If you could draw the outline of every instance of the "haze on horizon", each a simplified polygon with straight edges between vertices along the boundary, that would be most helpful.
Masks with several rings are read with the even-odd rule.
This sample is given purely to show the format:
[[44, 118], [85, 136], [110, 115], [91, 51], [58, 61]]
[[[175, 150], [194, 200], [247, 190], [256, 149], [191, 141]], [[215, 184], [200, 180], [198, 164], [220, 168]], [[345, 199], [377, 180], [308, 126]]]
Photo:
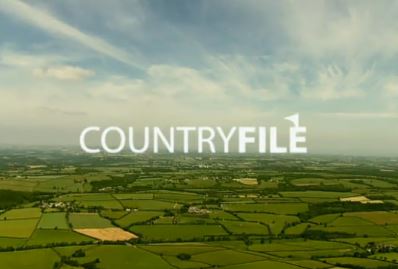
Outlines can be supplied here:
[[321, 153], [359, 155], [396, 155], [398, 151], [398, 34], [398, 1], [259, 1], [211, 0], [188, 1], [179, 0], [159, 1], [43, 1], [0, 0], [0, 145], [78, 145], [79, 133], [89, 125], [129, 127], [157, 126], [164, 127], [181, 125], [188, 126], [284, 126], [283, 118], [296, 112], [300, 113], [301, 124], [307, 127], [307, 146], [310, 153]]

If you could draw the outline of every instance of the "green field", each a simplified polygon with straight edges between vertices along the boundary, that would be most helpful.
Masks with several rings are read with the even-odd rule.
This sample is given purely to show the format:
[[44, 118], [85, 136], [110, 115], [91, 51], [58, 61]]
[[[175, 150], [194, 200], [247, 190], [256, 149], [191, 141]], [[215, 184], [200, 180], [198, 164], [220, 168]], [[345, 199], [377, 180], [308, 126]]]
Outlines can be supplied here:
[[212, 236], [227, 235], [224, 229], [219, 225], [164, 225], [158, 224], [160, 225], [135, 225], [130, 228], [131, 231], [135, 233], [142, 234], [145, 239], [149, 240], [170, 241], [187, 240], [191, 240], [197, 238], [201, 238], [205, 236]]
[[53, 213], [47, 213], [43, 214], [38, 225], [39, 230], [40, 229], [69, 229], [69, 227], [66, 216], [66, 213], [62, 212], [57, 212]]
[[17, 220], [12, 220], [0, 221], [0, 237], [5, 237], [24, 238], [28, 238], [32, 234], [36, 227], [39, 220], [40, 219], [19, 219]]
[[191, 255], [209, 252], [223, 250], [223, 248], [212, 246], [202, 243], [183, 243], [169, 244], [165, 243], [167, 244], [150, 244], [142, 246], [142, 248], [151, 252], [161, 255], [175, 256], [181, 253], [187, 253]]
[[276, 234], [277, 235], [281, 233], [283, 229], [289, 225], [289, 224], [301, 222], [299, 218], [295, 216], [289, 216], [272, 214], [256, 213], [239, 213], [238, 216], [245, 220], [258, 222], [266, 224], [270, 229], [272, 234]]
[[177, 203], [154, 200], [147, 200], [143, 199], [145, 200], [120, 200], [124, 207], [126, 208], [142, 210], [157, 210], [174, 209], [178, 208], [181, 206]]
[[37, 249], [35, 250], [22, 251], [12, 252], [0, 252], [0, 256], [1, 266], [2, 269], [30, 269], [34, 268], [41, 269], [52, 269], [55, 262], [59, 260], [59, 256], [51, 249]]
[[0, 219], [7, 220], [20, 219], [24, 219], [39, 218], [41, 215], [41, 210], [38, 208], [23, 208], [19, 209], [13, 209], [4, 213], [0, 215]]
[[[398, 195], [395, 169], [398, 163], [377, 159], [351, 159], [349, 165], [344, 161], [319, 157], [296, 159], [263, 158], [243, 156], [237, 157], [228, 156], [194, 157], [187, 155], [176, 157], [138, 155], [133, 158], [123, 155], [113, 158], [109, 156], [54, 155], [46, 155], [29, 159], [24, 151], [17, 157], [8, 155], [0, 161], [0, 268], [58, 269], [153, 268], [198, 269], [209, 268], [235, 269], [283, 268], [287, 269], [378, 268], [398, 268]], [[256, 178], [258, 185], [247, 185], [234, 181], [235, 178]], [[339, 198], [364, 195], [368, 201], [343, 201]], [[44, 160], [49, 164], [43, 165], [26, 165], [33, 160]], [[19, 188], [25, 192], [11, 191]]]
[[307, 211], [309, 206], [305, 203], [227, 203], [223, 204], [223, 209], [226, 210], [238, 212], [262, 212], [278, 214], [283, 214], [294, 215], [298, 213]]
[[142, 223], [154, 218], [155, 218], [164, 214], [163, 212], [158, 211], [139, 211], [135, 212], [132, 212], [125, 216], [115, 221], [117, 225], [127, 228], [133, 224], [138, 223]]
[[220, 222], [230, 233], [235, 234], [245, 234], [264, 235], [268, 235], [269, 233], [268, 227], [262, 224], [253, 222], [237, 221], [220, 221]]
[[24, 245], [26, 243], [27, 239], [15, 238], [0, 237], [0, 248], [15, 247], [20, 247]]
[[392, 266], [393, 264], [388, 262], [372, 259], [362, 259], [351, 257], [345, 257], [343, 258], [333, 258], [325, 259], [326, 262], [339, 266], [366, 266], [366, 268], [381, 268], [383, 267], [388, 268], [388, 266]]
[[129, 265], [135, 268], [150, 269], [154, 268], [165, 269], [170, 269], [174, 268], [171, 266], [160, 257], [149, 252], [142, 250], [138, 248], [125, 246], [99, 246], [97, 247], [89, 248], [86, 252], [86, 257], [78, 259], [81, 260], [90, 261], [99, 257], [100, 257], [100, 263], [101, 269], [128, 268]]
[[37, 229], [32, 235], [26, 245], [40, 245], [42, 246], [50, 244], [59, 244], [63, 243], [70, 244], [77, 244], [83, 242], [92, 242], [93, 240], [92, 238], [84, 236], [75, 232], [68, 230], [47, 230]]
[[70, 223], [74, 229], [91, 228], [102, 228], [111, 227], [113, 226], [110, 221], [99, 216], [98, 214], [94, 213], [72, 213], [70, 214], [69, 215], [69, 221]]
[[205, 263], [210, 264], [217, 266], [223, 266], [237, 264], [243, 264], [258, 261], [264, 260], [264, 258], [260, 256], [231, 250], [219, 250], [221, 251], [216, 251], [197, 254], [192, 257], [193, 261]]

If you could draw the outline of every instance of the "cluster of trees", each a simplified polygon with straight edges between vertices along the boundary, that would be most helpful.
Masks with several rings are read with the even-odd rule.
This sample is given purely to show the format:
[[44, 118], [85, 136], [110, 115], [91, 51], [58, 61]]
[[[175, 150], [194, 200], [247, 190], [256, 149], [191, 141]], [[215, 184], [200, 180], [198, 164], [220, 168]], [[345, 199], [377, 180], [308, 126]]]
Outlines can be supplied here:
[[[45, 248], [59, 247], [68, 246], [74, 246], [78, 245], [82, 246], [87, 245], [91, 245], [92, 243], [92, 241], [83, 241], [81, 242], [65, 242], [51, 243], [43, 245], [30, 245], [15, 247], [10, 246], [8, 247], [0, 247], [0, 252], [4, 252], [17, 251], [34, 249]], [[104, 244], [106, 243], [104, 242], [103, 242]]]
[[24, 192], [8, 190], [0, 190], [0, 209], [9, 209], [17, 206], [21, 204], [26, 203], [34, 202], [40, 200], [45, 200], [51, 197], [51, 195], [35, 192]]
[[[346, 268], [357, 269], [366, 269], [370, 267], [365, 267], [365, 266], [349, 264], [341, 263], [336, 263], [335, 265], [338, 267]], [[390, 264], [392, 265], [382, 266], [374, 267], [372, 268], [379, 269], [397, 269], [398, 267], [398, 265]]]
[[62, 268], [63, 265], [68, 265], [72, 267], [75, 267], [87, 269], [98, 269], [97, 264], [100, 263], [100, 259], [97, 258], [91, 261], [82, 263], [77, 260], [76, 258], [86, 257], [86, 252], [82, 249], [78, 249], [70, 256], [62, 256], [60, 261], [59, 262], [55, 262], [53, 266], [53, 269], [58, 269]]
[[307, 212], [299, 213], [298, 215], [301, 220], [305, 222], [309, 219], [319, 215], [328, 214], [341, 214], [347, 212], [373, 211], [389, 211], [398, 210], [398, 206], [394, 204], [386, 202], [381, 204], [365, 204], [352, 202], [348, 202], [334, 201], [336, 202], [313, 203], [309, 205], [309, 209]]

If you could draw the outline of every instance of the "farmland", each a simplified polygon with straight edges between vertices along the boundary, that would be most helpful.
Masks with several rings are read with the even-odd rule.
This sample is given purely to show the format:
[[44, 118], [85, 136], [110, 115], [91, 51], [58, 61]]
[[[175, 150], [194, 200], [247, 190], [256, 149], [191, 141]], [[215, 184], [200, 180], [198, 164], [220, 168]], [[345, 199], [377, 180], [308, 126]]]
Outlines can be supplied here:
[[398, 162], [392, 159], [309, 156], [302, 159], [252, 156], [196, 156], [192, 155], [126, 156], [87, 156], [69, 152], [23, 151], [13, 150], [0, 153], [0, 229], [0, 268], [66, 269], [141, 268], [224, 268], [229, 269], [284, 268], [288, 269], [311, 268], [398, 268]]

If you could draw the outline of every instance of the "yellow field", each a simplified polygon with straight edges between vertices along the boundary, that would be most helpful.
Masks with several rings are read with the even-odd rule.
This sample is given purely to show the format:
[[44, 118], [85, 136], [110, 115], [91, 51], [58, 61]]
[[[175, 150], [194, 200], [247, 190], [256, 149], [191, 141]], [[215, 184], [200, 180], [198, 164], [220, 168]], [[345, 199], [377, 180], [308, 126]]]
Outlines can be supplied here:
[[105, 228], [93, 229], [89, 228], [87, 229], [75, 229], [76, 232], [89, 236], [93, 238], [98, 239], [104, 241], [127, 241], [129, 240], [138, 238], [135, 234], [125, 231], [119, 228]]

